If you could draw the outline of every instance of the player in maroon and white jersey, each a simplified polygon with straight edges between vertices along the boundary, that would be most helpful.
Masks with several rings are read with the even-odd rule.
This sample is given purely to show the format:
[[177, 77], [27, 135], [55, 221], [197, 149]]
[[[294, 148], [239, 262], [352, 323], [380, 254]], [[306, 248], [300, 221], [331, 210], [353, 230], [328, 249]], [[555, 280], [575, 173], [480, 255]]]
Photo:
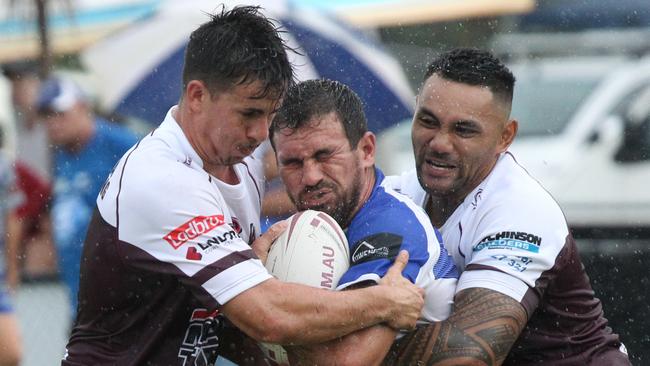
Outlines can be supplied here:
[[521, 167], [507, 150], [517, 133], [517, 122], [509, 118], [515, 78], [508, 69], [489, 53], [470, 49], [459, 49], [443, 54], [429, 66], [418, 99], [411, 132], [417, 169], [396, 177], [387, 177], [387, 183], [425, 208], [434, 226], [439, 227], [446, 247], [461, 271], [451, 317], [446, 320], [421, 327], [394, 346], [386, 362], [390, 364], [457, 365], [541, 365], [566, 366], [603, 365], [630, 365], [624, 346], [608, 326], [600, 302], [594, 294], [561, 210], [551, 196]]
[[258, 7], [239, 7], [229, 11], [223, 11], [193, 32], [186, 50], [182, 96], [178, 106], [173, 106], [160, 126], [127, 152], [117, 164], [100, 193], [84, 245], [77, 316], [62, 365], [213, 365], [218, 354], [230, 357], [233, 349], [224, 337], [232, 332], [231, 323], [255, 340], [276, 343], [302, 344], [329, 340], [372, 325], [385, 323], [396, 329], [413, 328], [423, 306], [422, 291], [400, 275], [409, 255], [402, 254], [376, 287], [340, 292], [280, 282], [268, 273], [249, 245], [254, 241], [274, 239], [283, 228], [277, 227], [258, 239], [262, 182], [262, 164], [249, 156], [268, 135], [269, 124], [293, 75], [285, 46], [272, 22], [260, 14]]

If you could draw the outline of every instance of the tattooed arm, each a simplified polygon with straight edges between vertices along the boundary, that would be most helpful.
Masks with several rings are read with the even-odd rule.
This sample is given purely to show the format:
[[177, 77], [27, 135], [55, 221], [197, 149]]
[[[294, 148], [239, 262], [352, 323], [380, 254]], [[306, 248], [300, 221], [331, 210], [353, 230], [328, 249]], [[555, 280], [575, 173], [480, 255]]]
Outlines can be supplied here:
[[483, 288], [468, 288], [455, 295], [455, 304], [451, 315], [447, 320], [426, 325], [410, 333], [394, 344], [384, 362], [385, 365], [466, 365], [485, 366], [501, 365], [527, 322], [527, 315], [522, 305], [510, 297], [495, 291]]

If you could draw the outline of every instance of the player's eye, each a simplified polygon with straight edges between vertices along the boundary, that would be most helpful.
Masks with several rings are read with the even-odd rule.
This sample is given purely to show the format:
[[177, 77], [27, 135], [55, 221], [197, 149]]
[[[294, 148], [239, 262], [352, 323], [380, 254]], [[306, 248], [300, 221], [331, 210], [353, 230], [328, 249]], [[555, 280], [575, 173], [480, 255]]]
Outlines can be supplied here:
[[279, 161], [279, 165], [282, 167], [295, 168], [300, 166], [302, 162], [298, 159], [285, 159]]
[[438, 121], [435, 117], [425, 114], [419, 114], [417, 117], [417, 121], [421, 124], [428, 127], [433, 127], [437, 125], [438, 125]]
[[248, 118], [254, 118], [259, 116], [263, 113], [259, 110], [253, 109], [249, 110], [245, 110], [241, 112], [240, 112], [243, 117]]
[[323, 162], [326, 161], [332, 156], [332, 152], [330, 151], [320, 151], [315, 155], [315, 159], [319, 162]]
[[468, 124], [458, 124], [455, 126], [455, 130], [458, 135], [464, 137], [470, 137], [476, 135], [480, 133], [480, 129], [476, 126]]

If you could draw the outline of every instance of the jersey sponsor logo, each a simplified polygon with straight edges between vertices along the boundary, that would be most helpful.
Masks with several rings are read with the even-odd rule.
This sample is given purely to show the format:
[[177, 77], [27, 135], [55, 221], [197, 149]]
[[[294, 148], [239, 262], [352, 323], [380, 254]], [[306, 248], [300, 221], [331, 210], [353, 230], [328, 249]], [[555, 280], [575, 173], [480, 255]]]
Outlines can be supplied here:
[[186, 259], [190, 260], [194, 260], [197, 261], [202, 259], [202, 254], [198, 252], [196, 248], [192, 246], [193, 247], [188, 247], [186, 255]]
[[229, 224], [238, 235], [242, 235], [241, 234], [243, 230], [239, 221], [236, 217], [232, 217], [232, 223]]
[[177, 249], [185, 243], [213, 230], [217, 227], [222, 225], [225, 223], [223, 215], [214, 215], [210, 216], [197, 216], [176, 228], [164, 236], [163, 239], [169, 243], [175, 249]]
[[365, 238], [356, 244], [351, 260], [353, 265], [377, 259], [388, 259], [395, 258], [399, 252], [403, 241], [403, 237], [392, 233], [380, 233]]
[[239, 238], [239, 236], [234, 230], [230, 230], [218, 236], [213, 236], [205, 242], [199, 242], [198, 245], [201, 250], [205, 252], [209, 252], [218, 246], [224, 243], [230, 242], [236, 238]]
[[492, 255], [491, 257], [509, 266], [514, 270], [520, 272], [525, 272], [527, 269], [529, 264], [533, 263], [533, 259], [523, 256], [506, 255], [500, 254]]
[[100, 191], [100, 199], [104, 199], [106, 193], [110, 186], [110, 181], [113, 174], [116, 168], [119, 163], [119, 160], [113, 167], [110, 172], [101, 190]]
[[536, 235], [524, 232], [504, 231], [497, 234], [487, 236], [480, 241], [473, 249], [474, 253], [486, 249], [514, 249], [523, 250], [534, 253], [538, 253], [542, 242], [542, 238]]
[[214, 365], [217, 357], [218, 339], [217, 332], [220, 327], [221, 322], [218, 316], [218, 310], [210, 311], [203, 309], [195, 309], [191, 316], [189, 324], [179, 350], [178, 356], [183, 366], [196, 365]]
[[187, 166], [191, 166], [193, 160], [191, 156], [187, 155], [184, 160], [183, 163], [183, 164]]
[[482, 197], [483, 190], [481, 187], [475, 194], [473, 198], [473, 200], [471, 204], [474, 210], [477, 208], [478, 204]]

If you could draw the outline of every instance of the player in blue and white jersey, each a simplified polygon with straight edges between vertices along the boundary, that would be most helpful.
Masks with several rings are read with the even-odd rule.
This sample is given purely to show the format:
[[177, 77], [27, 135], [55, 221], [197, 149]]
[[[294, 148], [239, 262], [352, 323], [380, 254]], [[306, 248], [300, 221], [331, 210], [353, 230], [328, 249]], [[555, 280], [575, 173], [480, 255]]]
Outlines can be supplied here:
[[[441, 242], [439, 233], [432, 227], [424, 211], [408, 198], [385, 186], [383, 173], [374, 166], [375, 148], [375, 135], [368, 130], [361, 100], [350, 88], [338, 82], [327, 80], [308, 80], [290, 88], [271, 126], [271, 141], [276, 151], [279, 172], [290, 198], [299, 210], [313, 209], [325, 212], [332, 216], [345, 231], [350, 247], [350, 269], [341, 277], [337, 289], [343, 289], [376, 284], [385, 273], [400, 250], [408, 250], [410, 257], [403, 275], [425, 290], [425, 304], [421, 317], [422, 321], [441, 321], [449, 316], [458, 275], [453, 262]], [[300, 360], [301, 364], [349, 364], [376, 364], [382, 360], [396, 336], [396, 332], [388, 327], [380, 325], [357, 332], [336, 342], [305, 348], [288, 347], [291, 361]]]

